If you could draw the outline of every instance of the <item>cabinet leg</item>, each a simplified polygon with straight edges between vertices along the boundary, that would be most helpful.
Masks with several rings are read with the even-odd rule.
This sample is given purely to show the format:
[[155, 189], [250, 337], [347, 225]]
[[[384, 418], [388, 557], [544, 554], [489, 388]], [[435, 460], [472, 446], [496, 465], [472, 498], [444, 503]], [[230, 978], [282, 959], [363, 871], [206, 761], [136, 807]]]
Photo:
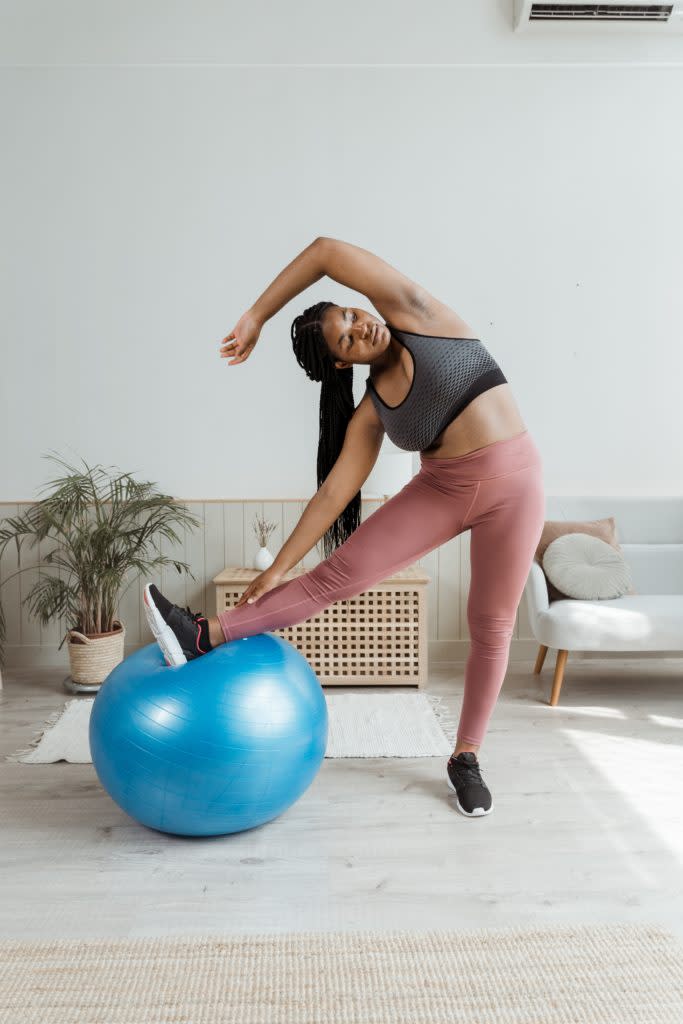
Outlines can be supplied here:
[[558, 650], [550, 701], [550, 706], [556, 706], [559, 700], [560, 691], [563, 680], [564, 671], [568, 655], [568, 650]]
[[548, 650], [548, 646], [541, 645], [538, 652], [535, 665], [533, 670], [534, 674], [540, 674]]

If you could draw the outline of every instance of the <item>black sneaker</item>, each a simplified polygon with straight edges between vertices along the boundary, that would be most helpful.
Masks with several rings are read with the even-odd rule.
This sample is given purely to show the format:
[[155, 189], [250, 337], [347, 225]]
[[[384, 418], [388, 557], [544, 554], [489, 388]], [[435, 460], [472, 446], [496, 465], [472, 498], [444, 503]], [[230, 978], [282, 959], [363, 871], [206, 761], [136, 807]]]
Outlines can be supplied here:
[[193, 614], [188, 607], [184, 609], [165, 598], [154, 584], [146, 584], [143, 593], [143, 600], [148, 623], [164, 655], [167, 665], [174, 666], [181, 665], [205, 653], [212, 649], [208, 635], [208, 619], [199, 612]]
[[482, 778], [476, 754], [470, 751], [463, 751], [455, 758], [451, 755], [447, 764], [447, 779], [449, 787], [456, 792], [456, 803], [459, 810], [467, 816], [479, 816], [488, 814], [493, 809], [491, 793]]

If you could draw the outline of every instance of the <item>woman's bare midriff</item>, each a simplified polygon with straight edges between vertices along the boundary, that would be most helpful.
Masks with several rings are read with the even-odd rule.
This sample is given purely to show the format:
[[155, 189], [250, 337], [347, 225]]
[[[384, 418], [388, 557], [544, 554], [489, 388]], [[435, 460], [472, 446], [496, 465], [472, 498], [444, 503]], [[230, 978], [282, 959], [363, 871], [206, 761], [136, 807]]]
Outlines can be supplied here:
[[[447, 426], [429, 447], [421, 452], [425, 458], [449, 458], [463, 455], [499, 440], [506, 440], [519, 435], [527, 429], [520, 415], [509, 384], [505, 383], [485, 391], [468, 404]], [[391, 405], [397, 406], [404, 396], [395, 396], [383, 381], [383, 398]], [[402, 388], [406, 393], [411, 384], [408, 377], [402, 384]]]
[[506, 440], [521, 434], [527, 429], [520, 415], [509, 384], [505, 383], [492, 388], [478, 396], [448, 425], [431, 446], [422, 453], [424, 458], [449, 458], [463, 455], [499, 440]]

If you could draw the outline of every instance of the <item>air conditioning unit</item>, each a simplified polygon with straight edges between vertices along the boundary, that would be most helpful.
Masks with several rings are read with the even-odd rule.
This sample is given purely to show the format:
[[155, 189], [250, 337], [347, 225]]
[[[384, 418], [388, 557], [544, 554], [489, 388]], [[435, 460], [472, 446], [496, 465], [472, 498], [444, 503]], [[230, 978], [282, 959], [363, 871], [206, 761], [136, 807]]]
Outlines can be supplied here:
[[516, 30], [523, 30], [535, 25], [557, 23], [565, 26], [570, 23], [579, 24], [609, 23], [635, 27], [658, 25], [657, 29], [651, 29], [652, 33], [683, 33], [683, 0], [679, 0], [666, 4], [644, 3], [626, 3], [615, 0], [605, 0], [601, 3], [578, 3], [571, 0], [560, 0], [554, 3], [542, 3], [535, 0], [514, 0], [514, 26]]

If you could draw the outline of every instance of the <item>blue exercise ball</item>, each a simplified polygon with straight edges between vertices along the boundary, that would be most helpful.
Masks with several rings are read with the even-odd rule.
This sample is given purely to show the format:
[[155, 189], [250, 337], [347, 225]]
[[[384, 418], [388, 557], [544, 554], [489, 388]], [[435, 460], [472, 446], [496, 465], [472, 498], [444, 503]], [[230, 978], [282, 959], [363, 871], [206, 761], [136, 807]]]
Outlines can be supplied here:
[[299, 798], [315, 778], [325, 754], [328, 732], [327, 704], [320, 683], [306, 659], [292, 644], [272, 634], [263, 633], [226, 643], [181, 666], [168, 667], [156, 642], [134, 652], [112, 670], [98, 692], [91, 711], [89, 738], [93, 764], [104, 789], [123, 810], [140, 823], [163, 832], [191, 836], [223, 835], [249, 829], [276, 818]]

